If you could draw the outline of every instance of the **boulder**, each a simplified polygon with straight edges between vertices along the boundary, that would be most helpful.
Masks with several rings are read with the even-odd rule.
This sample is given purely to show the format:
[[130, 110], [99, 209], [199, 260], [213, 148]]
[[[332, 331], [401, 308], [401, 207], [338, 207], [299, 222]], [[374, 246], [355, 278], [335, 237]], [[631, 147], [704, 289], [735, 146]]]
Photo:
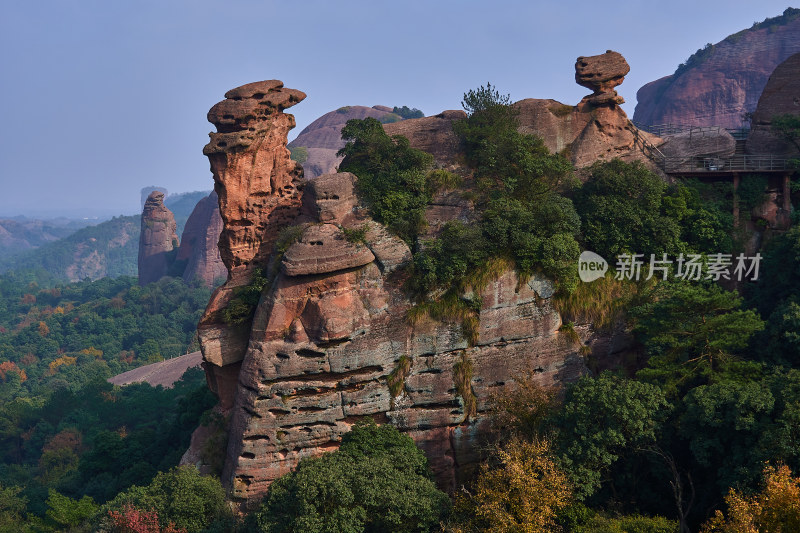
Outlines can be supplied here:
[[600, 105], [608, 103], [622, 104], [625, 100], [613, 89], [624, 81], [624, 76], [629, 73], [630, 67], [624, 57], [617, 52], [609, 50], [604, 54], [586, 57], [578, 57], [575, 66], [575, 79], [578, 84], [593, 90], [593, 94], [586, 98], [591, 103]]
[[790, 155], [794, 156], [800, 153], [798, 146], [773, 134], [771, 130], [771, 121], [774, 116], [788, 114], [800, 116], [800, 52], [793, 55], [780, 64], [771, 75], [760, 97], [751, 121], [752, 129], [746, 143], [746, 150], [748, 154]]

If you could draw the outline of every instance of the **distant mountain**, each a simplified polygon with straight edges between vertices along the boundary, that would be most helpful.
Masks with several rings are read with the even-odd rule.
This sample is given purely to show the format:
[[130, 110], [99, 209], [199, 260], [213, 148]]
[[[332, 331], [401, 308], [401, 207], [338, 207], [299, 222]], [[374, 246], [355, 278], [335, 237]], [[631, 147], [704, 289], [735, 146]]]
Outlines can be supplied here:
[[94, 280], [107, 276], [116, 277], [123, 275], [137, 276], [137, 259], [140, 228], [140, 215], [134, 216], [120, 216], [99, 224], [81, 229], [62, 239], [47, 243], [37, 248], [16, 256], [0, 260], [0, 273], [12, 270], [32, 270], [43, 269], [58, 279], [77, 281], [87, 278]]
[[649, 125], [663, 124], [716, 125], [727, 127], [741, 127], [743, 113], [752, 113], [771, 73], [782, 62], [795, 53], [800, 52], [800, 9], [787, 8], [781, 16], [767, 19], [735, 34], [714, 45], [710, 44], [695, 53], [672, 74], [649, 83], [639, 89], [633, 120], [638, 124]]
[[23, 217], [13, 217], [15, 218], [0, 219], [0, 259], [8, 258], [20, 253], [63, 238], [86, 226], [95, 223], [95, 221], [84, 220], [62, 219], [42, 220]]
[[341, 130], [348, 120], [355, 119], [374, 118], [384, 123], [396, 122], [408, 118], [419, 118], [424, 116], [419, 110], [410, 109], [406, 106], [390, 108], [386, 106], [377, 105], [372, 107], [358, 106], [346, 106], [322, 115], [303, 130], [288, 146], [292, 154], [292, 158], [302, 164], [306, 179], [312, 179], [320, 175], [334, 171], [341, 160], [335, 153], [345, 145], [341, 138]]

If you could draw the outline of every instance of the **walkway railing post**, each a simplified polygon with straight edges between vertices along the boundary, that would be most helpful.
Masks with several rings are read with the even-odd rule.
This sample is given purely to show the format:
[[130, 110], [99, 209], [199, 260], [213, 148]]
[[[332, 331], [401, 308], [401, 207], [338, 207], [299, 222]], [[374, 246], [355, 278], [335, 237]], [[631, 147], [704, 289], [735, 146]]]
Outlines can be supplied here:
[[733, 223], [734, 227], [738, 227], [739, 223], [739, 204], [738, 189], [740, 180], [740, 176], [738, 172], [733, 173]]

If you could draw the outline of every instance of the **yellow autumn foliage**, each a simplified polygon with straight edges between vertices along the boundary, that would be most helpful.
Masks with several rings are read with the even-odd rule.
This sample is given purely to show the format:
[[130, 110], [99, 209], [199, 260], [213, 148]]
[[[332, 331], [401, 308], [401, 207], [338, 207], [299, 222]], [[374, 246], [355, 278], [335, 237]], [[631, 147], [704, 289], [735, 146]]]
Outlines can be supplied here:
[[701, 531], [705, 533], [787, 533], [800, 531], [800, 477], [793, 477], [791, 470], [785, 464], [776, 468], [768, 465], [764, 471], [764, 487], [762, 491], [751, 496], [746, 496], [732, 488], [725, 499], [728, 509], [727, 516], [717, 509], [714, 517], [705, 523]]
[[52, 361], [49, 365], [49, 369], [51, 374], [56, 372], [59, 367], [63, 365], [66, 366], [70, 366], [76, 364], [77, 358], [70, 356], [62, 356]]
[[454, 519], [447, 529], [450, 533], [469, 533], [481, 531], [491, 531], [495, 533], [552, 533], [560, 530], [555, 520], [558, 511], [568, 505], [572, 497], [572, 489], [565, 473], [559, 469], [550, 452], [549, 443], [545, 440], [526, 441], [514, 439], [496, 451], [491, 465], [484, 464], [471, 490], [457, 496], [454, 505]]

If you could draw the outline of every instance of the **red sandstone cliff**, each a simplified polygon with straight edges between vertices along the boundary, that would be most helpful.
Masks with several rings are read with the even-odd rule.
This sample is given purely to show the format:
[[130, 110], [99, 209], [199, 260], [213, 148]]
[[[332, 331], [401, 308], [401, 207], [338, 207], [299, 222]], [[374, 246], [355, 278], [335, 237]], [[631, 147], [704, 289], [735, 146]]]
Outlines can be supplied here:
[[753, 28], [739, 32], [703, 51], [699, 51], [679, 72], [649, 83], [639, 89], [634, 117], [635, 123], [648, 125], [665, 124], [714, 125], [735, 128], [742, 126], [742, 113], [754, 111], [760, 95], [770, 75], [777, 65], [793, 54], [800, 52], [800, 10], [789, 8], [782, 17], [767, 20]]
[[[355, 197], [355, 176], [348, 173], [322, 175], [302, 188], [297, 171], [286, 163], [285, 133], [292, 121], [279, 111], [259, 116], [257, 107], [269, 90], [285, 91], [278, 81], [233, 90], [208, 115], [220, 130], [206, 149], [212, 164], [224, 227], [220, 241], [223, 262], [231, 269], [230, 280], [214, 294], [199, 329], [209, 387], [220, 397], [219, 410], [230, 415], [229, 438], [222, 478], [236, 500], [246, 505], [259, 501], [273, 480], [295, 467], [300, 459], [337, 448], [342, 434], [364, 416], [395, 425], [412, 436], [426, 453], [441, 487], [451, 489], [477, 464], [488, 425], [488, 393], [513, 385], [516, 376], [531, 374], [544, 385], [573, 380], [587, 371], [577, 342], [558, 332], [562, 321], [552, 304], [553, 283], [535, 276], [523, 283], [511, 268], [479, 288], [482, 303], [477, 341], [470, 346], [460, 325], [423, 320], [412, 325], [405, 317], [412, 304], [401, 289], [411, 252], [406, 244], [367, 216]], [[553, 101], [535, 101], [530, 105], [521, 104], [524, 125], [534, 132], [550, 132], [549, 144], [564, 142], [580, 159], [640, 153], [633, 143], [633, 133], [614, 90], [628, 69], [620, 55], [611, 52], [592, 58], [579, 58], [579, 80], [594, 90], [578, 106], [552, 111]], [[457, 165], [457, 144], [450, 125], [464, 114], [450, 112], [385, 126], [388, 132], [407, 134], [413, 144], [433, 150], [440, 164]], [[221, 318], [239, 286], [247, 282], [255, 268], [267, 268], [268, 278], [252, 320], [237, 326], [227, 325]], [[465, 201], [430, 206], [427, 218], [447, 220], [471, 210]], [[296, 239], [279, 255], [273, 245], [281, 225], [296, 226]], [[264, 117], [246, 130], [252, 138], [246, 145], [231, 137], [242, 117]], [[584, 326], [580, 337], [598, 350], [610, 351], [613, 343], [598, 339]], [[365, 242], [350, 242], [344, 229], [366, 228]], [[536, 108], [549, 115], [547, 119], [523, 112]], [[197, 430], [192, 447], [202, 446], [202, 430]], [[252, 167], [258, 161], [272, 161], [268, 169]], [[199, 455], [187, 452], [187, 462]], [[260, 204], [246, 204], [254, 196]]]
[[228, 271], [227, 282], [215, 291], [198, 328], [209, 385], [218, 396], [223, 409], [232, 407], [238, 374], [238, 368], [247, 348], [250, 324], [249, 320], [233, 325], [224, 322], [223, 312], [235, 295], [237, 288], [249, 283], [256, 268], [266, 266], [279, 230], [292, 222], [298, 215], [304, 182], [301, 166], [290, 159], [290, 153], [286, 146], [288, 131], [295, 126], [294, 116], [282, 112], [305, 98], [305, 93], [284, 87], [281, 81], [271, 80], [247, 84], [227, 92], [224, 100], [212, 107], [207, 118], [217, 129], [203, 151], [209, 158], [223, 226], [219, 240], [220, 257]]

